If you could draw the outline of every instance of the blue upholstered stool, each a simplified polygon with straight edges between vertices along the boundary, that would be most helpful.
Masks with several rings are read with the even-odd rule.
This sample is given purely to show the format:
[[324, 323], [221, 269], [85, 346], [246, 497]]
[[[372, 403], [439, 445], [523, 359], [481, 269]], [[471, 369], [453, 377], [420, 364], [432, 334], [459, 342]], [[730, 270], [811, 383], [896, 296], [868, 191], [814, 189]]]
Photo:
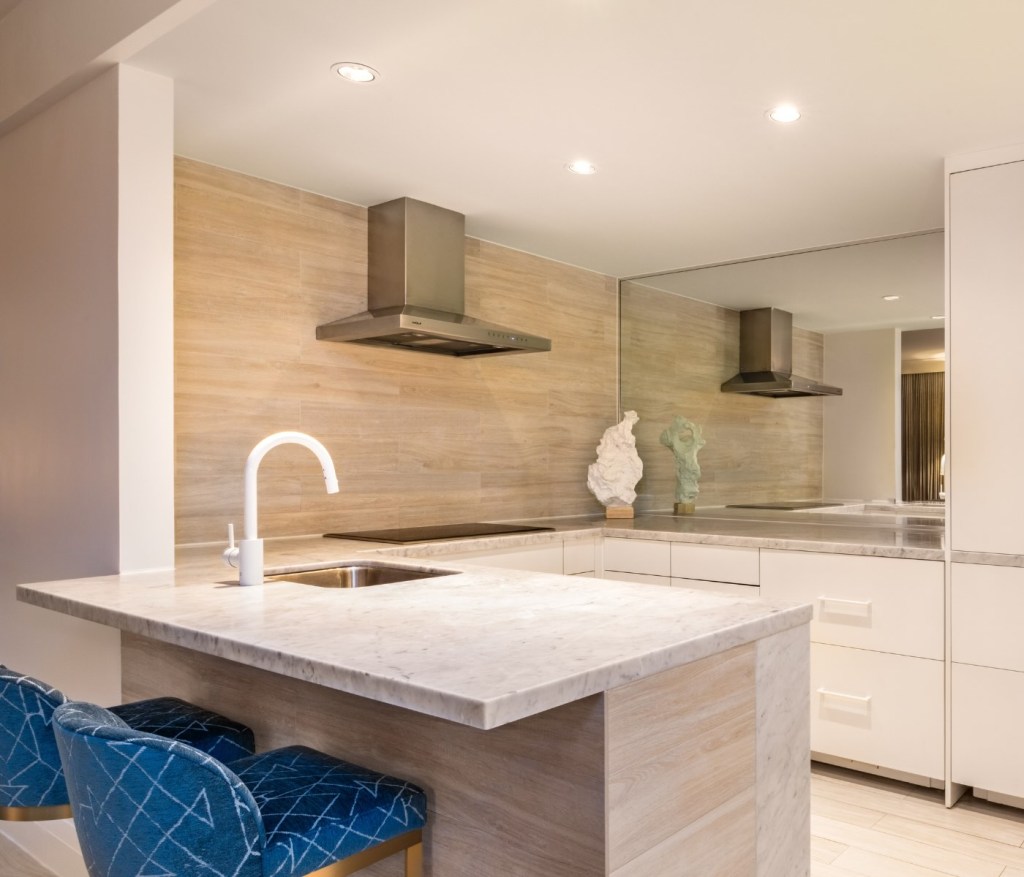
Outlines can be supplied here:
[[[32, 820], [65, 818], [71, 815], [68, 794], [51, 726], [53, 711], [68, 700], [62, 692], [37, 680], [0, 665], [0, 820]], [[135, 702], [110, 708], [130, 727], [188, 743], [225, 762], [252, 754], [254, 747], [253, 733], [248, 727], [218, 714], [178, 699], [166, 697]]]
[[305, 747], [288, 747], [241, 759], [228, 766], [186, 744], [133, 730], [109, 710], [86, 703], [65, 703], [54, 712], [53, 725], [75, 815], [75, 825], [90, 877], [135, 877], [142, 874], [188, 875], [192, 877], [298, 877], [304, 875], [342, 877], [404, 849], [406, 877], [422, 875], [422, 831], [427, 811], [424, 791], [402, 780], [353, 765]]

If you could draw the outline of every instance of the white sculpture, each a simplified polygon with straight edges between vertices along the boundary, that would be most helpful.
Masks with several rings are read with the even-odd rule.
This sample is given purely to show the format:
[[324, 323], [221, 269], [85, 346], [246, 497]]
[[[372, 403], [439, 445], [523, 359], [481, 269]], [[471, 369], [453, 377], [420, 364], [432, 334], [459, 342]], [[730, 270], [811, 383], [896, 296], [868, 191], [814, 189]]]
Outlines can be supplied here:
[[632, 431], [633, 426], [639, 419], [637, 413], [631, 410], [626, 412], [621, 422], [605, 431], [597, 449], [598, 459], [588, 467], [588, 488], [601, 503], [606, 506], [608, 517], [632, 517], [632, 504], [636, 498], [635, 487], [642, 475], [643, 465], [636, 448], [636, 441]]

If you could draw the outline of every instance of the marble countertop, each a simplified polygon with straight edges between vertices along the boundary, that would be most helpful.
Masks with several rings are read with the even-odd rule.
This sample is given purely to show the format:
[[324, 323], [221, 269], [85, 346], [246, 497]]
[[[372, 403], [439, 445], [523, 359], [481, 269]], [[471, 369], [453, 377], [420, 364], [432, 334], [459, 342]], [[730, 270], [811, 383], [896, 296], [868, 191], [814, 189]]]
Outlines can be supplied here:
[[[738, 509], [723, 507], [702, 507], [692, 515], [676, 516], [670, 512], [641, 514], [633, 519], [606, 519], [602, 516], [537, 519], [523, 523], [553, 527], [563, 539], [579, 538], [597, 532], [620, 538], [634, 538], [734, 546], [935, 560], [944, 560], [944, 521], [941, 514], [904, 513], [898, 505], [884, 512], [865, 511], [863, 505], [854, 505], [849, 512], [832, 509], [822, 512]], [[384, 549], [388, 554], [421, 557], [450, 553], [458, 546], [468, 549], [485, 550], [513, 545], [544, 544], [552, 535], [543, 532], [395, 546]]]
[[[325, 589], [284, 582], [244, 588], [227, 582], [238, 575], [220, 564], [220, 544], [181, 547], [176, 570], [144, 572], [18, 586], [18, 598], [27, 603], [486, 730], [808, 622], [811, 607], [659, 586], [489, 568], [431, 560], [428, 565], [453, 570], [461, 574], [360, 589]], [[370, 543], [307, 537], [266, 540], [267, 572], [379, 554]], [[568, 540], [588, 531], [584, 528], [555, 534]], [[394, 557], [393, 561], [420, 568], [427, 563]]]
[[817, 512], [700, 508], [695, 515], [645, 514], [631, 520], [607, 520], [598, 516], [529, 521], [555, 531], [396, 546], [310, 536], [267, 540], [267, 574], [363, 557], [382, 557], [417, 568], [428, 564], [462, 574], [361, 589], [331, 590], [279, 581], [250, 589], [236, 586], [237, 574], [220, 563], [221, 544], [180, 546], [175, 569], [18, 586], [18, 599], [49, 609], [480, 728], [492, 728], [809, 621], [811, 608], [654, 585], [495, 569], [438, 559], [439, 555], [581, 539], [599, 532], [617, 537], [942, 560], [942, 518], [899, 514], [864, 514], [862, 510]]

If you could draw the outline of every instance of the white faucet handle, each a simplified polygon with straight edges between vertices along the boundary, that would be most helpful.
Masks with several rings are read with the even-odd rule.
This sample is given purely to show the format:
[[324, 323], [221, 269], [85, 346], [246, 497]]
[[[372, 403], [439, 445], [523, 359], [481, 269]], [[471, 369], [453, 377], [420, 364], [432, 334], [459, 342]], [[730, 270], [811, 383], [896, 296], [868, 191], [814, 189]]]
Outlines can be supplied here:
[[236, 546], [234, 534], [234, 527], [233, 523], [228, 523], [228, 548], [225, 549], [222, 555], [224, 561], [228, 566], [236, 567], [239, 553], [239, 548]]

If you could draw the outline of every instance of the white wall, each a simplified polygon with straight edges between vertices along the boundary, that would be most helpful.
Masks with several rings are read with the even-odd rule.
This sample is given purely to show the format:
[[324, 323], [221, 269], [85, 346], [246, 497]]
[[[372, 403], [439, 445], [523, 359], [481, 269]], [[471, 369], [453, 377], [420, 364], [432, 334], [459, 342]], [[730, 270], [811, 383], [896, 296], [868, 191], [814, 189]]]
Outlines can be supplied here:
[[843, 388], [843, 396], [825, 398], [823, 437], [823, 493], [830, 498], [869, 499], [899, 498], [901, 494], [899, 429], [900, 346], [900, 330], [885, 329], [828, 334], [824, 338], [824, 382]]
[[[173, 564], [173, 89], [168, 79], [116, 66], [0, 138], [0, 383], [0, 662], [50, 681], [72, 696], [105, 704], [120, 702], [120, 638], [115, 630], [16, 602], [15, 585], [24, 582], [103, 574]], [[61, 877], [85, 877], [69, 822], [3, 824], [2, 832]]]
[[118, 546], [117, 153], [117, 72], [99, 78], [0, 140], [0, 286], [0, 552], [0, 661], [43, 678], [79, 696], [110, 702], [120, 694], [117, 632], [16, 603], [14, 585], [21, 582], [117, 572]]

